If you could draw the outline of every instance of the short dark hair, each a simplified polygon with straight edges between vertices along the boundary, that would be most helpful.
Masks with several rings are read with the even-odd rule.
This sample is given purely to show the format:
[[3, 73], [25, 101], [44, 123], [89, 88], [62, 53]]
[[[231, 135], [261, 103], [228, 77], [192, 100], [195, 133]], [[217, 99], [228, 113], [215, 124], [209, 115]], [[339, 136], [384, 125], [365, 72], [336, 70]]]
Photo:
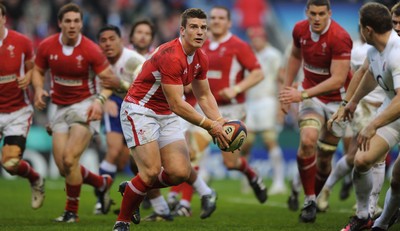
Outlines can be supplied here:
[[0, 4], [0, 11], [3, 16], [5, 16], [7, 12], [6, 9], [6, 8], [1, 2]]
[[149, 26], [151, 30], [151, 34], [152, 38], [153, 39], [155, 35], [155, 27], [153, 23], [148, 19], [142, 19], [135, 21], [131, 29], [129, 36], [130, 39], [134, 33], [136, 28], [140, 25], [144, 24]]
[[396, 16], [400, 16], [400, 2], [396, 3], [391, 9], [391, 13], [392, 15], [394, 14]]
[[329, 11], [331, 9], [330, 2], [329, 0], [308, 0], [306, 6], [306, 7], [308, 10], [311, 5], [322, 6], [326, 6]]
[[230, 11], [227, 7], [219, 5], [217, 6], [213, 6], [211, 10], [214, 9], [221, 9], [226, 11], [227, 13], [228, 20], [231, 20], [231, 13]]
[[196, 18], [203, 19], [207, 19], [207, 15], [206, 14], [202, 9], [196, 8], [189, 8], [182, 13], [181, 18], [181, 25], [182, 27], [186, 27], [187, 21], [190, 18]]
[[121, 31], [117, 26], [109, 24], [106, 24], [106, 25], [102, 27], [99, 31], [97, 35], [97, 39], [99, 39], [101, 35], [104, 31], [113, 31], [119, 36], [117, 37], [121, 37]]
[[58, 12], [57, 17], [59, 21], [63, 21], [62, 20], [65, 14], [69, 12], [73, 12], [80, 13], [81, 19], [83, 19], [83, 13], [81, 9], [77, 4], [73, 3], [68, 3], [60, 8]]
[[392, 24], [391, 15], [389, 10], [385, 5], [378, 3], [374, 2], [370, 2], [365, 4], [360, 8], [359, 13], [360, 22], [361, 26], [365, 27], [368, 26], [372, 28], [376, 33], [381, 34], [382, 34], [388, 31], [392, 30]]

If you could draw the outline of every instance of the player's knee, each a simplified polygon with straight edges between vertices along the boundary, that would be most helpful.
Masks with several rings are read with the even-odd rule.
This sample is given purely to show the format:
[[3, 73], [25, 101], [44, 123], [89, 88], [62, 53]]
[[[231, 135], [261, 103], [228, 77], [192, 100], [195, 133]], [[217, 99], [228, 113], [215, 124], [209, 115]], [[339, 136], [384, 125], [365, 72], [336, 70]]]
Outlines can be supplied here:
[[73, 157], [69, 155], [64, 155], [63, 159], [62, 160], [62, 168], [65, 175], [66, 173], [70, 172], [70, 169], [75, 165], [78, 160], [77, 160]]
[[20, 146], [14, 144], [10, 145], [8, 145], [10, 144], [5, 142], [7, 142], [5, 139], [4, 145], [2, 149], [2, 158], [1, 163], [5, 170], [12, 175], [15, 175], [16, 172], [20, 161], [22, 156], [22, 151]]
[[359, 172], [364, 172], [369, 170], [370, 169], [371, 169], [373, 163], [371, 163], [368, 159], [361, 155], [357, 156], [356, 156], [354, 160], [354, 168]]

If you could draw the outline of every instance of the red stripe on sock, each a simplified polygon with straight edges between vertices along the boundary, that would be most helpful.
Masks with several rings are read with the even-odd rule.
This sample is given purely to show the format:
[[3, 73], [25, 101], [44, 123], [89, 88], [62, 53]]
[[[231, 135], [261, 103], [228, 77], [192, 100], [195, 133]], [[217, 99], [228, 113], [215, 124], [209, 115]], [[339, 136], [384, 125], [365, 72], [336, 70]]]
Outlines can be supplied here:
[[70, 185], [66, 183], [66, 191], [67, 199], [66, 203], [65, 210], [76, 213], [78, 212], [79, 204], [79, 200], [81, 189], [82, 184], [76, 185]]
[[32, 183], [39, 179], [39, 174], [32, 168], [28, 162], [24, 160], [20, 160], [20, 161], [17, 168], [16, 174], [19, 176], [26, 178]]

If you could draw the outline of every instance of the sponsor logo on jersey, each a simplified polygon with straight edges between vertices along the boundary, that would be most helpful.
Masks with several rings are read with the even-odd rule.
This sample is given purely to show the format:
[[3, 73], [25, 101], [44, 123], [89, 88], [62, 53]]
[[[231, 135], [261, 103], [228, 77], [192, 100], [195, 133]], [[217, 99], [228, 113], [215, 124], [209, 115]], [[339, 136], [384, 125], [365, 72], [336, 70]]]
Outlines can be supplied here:
[[222, 77], [222, 72], [220, 71], [213, 70], [209, 70], [207, 73], [207, 78], [214, 79], [221, 79]]
[[58, 60], [58, 55], [56, 54], [50, 54], [50, 60]]
[[16, 76], [17, 75], [14, 74], [10, 75], [0, 76], [0, 84], [3, 84], [15, 81], [16, 80]]
[[304, 69], [305, 69], [310, 72], [315, 74], [322, 75], [329, 75], [330, 73], [328, 68], [322, 68], [313, 66], [304, 62]]
[[61, 85], [68, 86], [81, 86], [82, 84], [82, 80], [80, 79], [66, 79], [58, 76], [54, 76], [54, 82], [55, 82]]

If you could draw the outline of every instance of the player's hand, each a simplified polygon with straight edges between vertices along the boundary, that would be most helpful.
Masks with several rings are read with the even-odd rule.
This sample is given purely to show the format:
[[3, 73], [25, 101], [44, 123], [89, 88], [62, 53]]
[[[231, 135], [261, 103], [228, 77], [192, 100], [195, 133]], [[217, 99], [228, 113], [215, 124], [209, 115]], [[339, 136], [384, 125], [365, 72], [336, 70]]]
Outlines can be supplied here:
[[225, 100], [230, 100], [236, 97], [237, 93], [236, 92], [233, 88], [225, 88], [220, 91], [219, 90], [219, 95]]
[[88, 119], [86, 120], [91, 121], [100, 120], [102, 116], [103, 111], [102, 109], [102, 105], [100, 101], [96, 99], [95, 99], [88, 109], [87, 116], [88, 114]]
[[118, 110], [118, 106], [116, 102], [112, 100], [107, 100], [104, 105], [104, 112], [107, 113], [113, 117], [119, 116], [118, 115], [119, 111]]
[[376, 133], [377, 128], [375, 127], [373, 123], [369, 123], [367, 126], [362, 129], [357, 138], [358, 146], [358, 148], [362, 151], [367, 151], [369, 150], [370, 142], [372, 138]]
[[39, 110], [44, 110], [42, 109], [46, 108], [46, 103], [45, 101], [48, 96], [49, 98], [49, 96], [48, 92], [43, 89], [36, 89], [35, 91], [34, 102], [34, 106]]
[[290, 108], [290, 104], [286, 104], [281, 102], [280, 104], [281, 110], [284, 114], [287, 114], [289, 112]]
[[222, 144], [223, 148], [228, 148], [229, 146], [230, 140], [225, 132], [224, 133], [223, 127], [221, 123], [217, 121], [213, 121], [213, 122], [210, 129], [208, 131], [209, 133], [213, 138], [216, 141], [220, 144]]
[[31, 82], [31, 80], [30, 75], [26, 75], [22, 77], [19, 77], [17, 78], [18, 88], [25, 90], [29, 85]]
[[357, 104], [351, 101], [344, 107], [344, 113], [343, 120], [346, 121], [352, 121], [353, 117], [354, 117], [354, 113], [357, 107]]
[[120, 87], [120, 79], [117, 78], [113, 76], [109, 75], [108, 75], [101, 78], [101, 86], [108, 89], [119, 89]]
[[279, 95], [279, 99], [281, 103], [286, 104], [294, 103], [302, 101], [301, 92], [298, 90], [296, 88], [287, 86], [284, 89], [280, 91]]

